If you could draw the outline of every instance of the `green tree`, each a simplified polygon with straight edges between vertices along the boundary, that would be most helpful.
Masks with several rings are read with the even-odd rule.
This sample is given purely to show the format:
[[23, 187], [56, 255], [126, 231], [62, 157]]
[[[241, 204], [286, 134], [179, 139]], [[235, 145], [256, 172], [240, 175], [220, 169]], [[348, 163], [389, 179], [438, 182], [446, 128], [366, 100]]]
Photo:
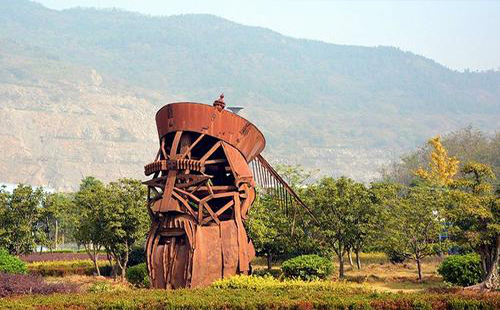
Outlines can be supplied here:
[[103, 246], [106, 228], [104, 217], [105, 210], [110, 204], [108, 192], [104, 184], [93, 177], [87, 177], [81, 182], [79, 191], [75, 195], [75, 204], [73, 211], [74, 238], [77, 243], [84, 246], [86, 251], [93, 262], [97, 274], [100, 275], [100, 271], [98, 265], [98, 259], [99, 253]]
[[442, 192], [426, 186], [417, 186], [412, 188], [400, 187], [400, 191], [397, 195], [400, 199], [395, 199], [387, 200], [388, 206], [386, 220], [384, 244], [387, 249], [403, 255], [416, 261], [418, 273], [418, 279], [422, 281], [422, 259], [427, 256], [434, 254], [436, 250], [435, 247], [439, 239], [439, 235], [443, 231], [444, 225], [442, 216], [442, 212], [444, 205], [444, 201]]
[[283, 258], [286, 252], [289, 248], [289, 241], [288, 237], [290, 233], [290, 228], [289, 218], [285, 216], [283, 211], [272, 198], [272, 196], [262, 194], [257, 196], [257, 200], [253, 205], [249, 212], [249, 218], [246, 224], [248, 233], [254, 244], [257, 254], [265, 256], [267, 260], [267, 267], [269, 271], [272, 267], [272, 260], [278, 258]]
[[313, 208], [315, 218], [314, 225], [313, 236], [319, 241], [320, 245], [333, 250], [339, 258], [339, 277], [344, 278], [344, 255], [355, 237], [355, 234], [358, 217], [357, 211], [371, 204], [368, 190], [363, 184], [355, 182], [348, 178], [342, 177], [336, 180], [330, 177], [325, 177], [320, 180], [318, 184], [310, 185], [307, 189], [305, 195], [306, 203]]
[[0, 202], [2, 205], [1, 217], [0, 242], [0, 247], [5, 247], [12, 255], [18, 255], [32, 252], [39, 241], [44, 239], [43, 234], [37, 225], [44, 193], [41, 188], [34, 189], [28, 185], [19, 184], [14, 190], [11, 196], [2, 190], [0, 194]]
[[70, 229], [70, 220], [68, 217], [70, 213], [71, 209], [74, 205], [72, 200], [68, 194], [58, 193], [47, 194], [42, 204], [42, 209], [40, 210], [39, 225], [44, 232], [46, 237], [44, 245], [51, 250], [55, 249], [57, 250], [59, 244], [64, 241], [64, 235], [66, 231]]
[[[268, 269], [271, 269], [273, 259], [285, 259], [295, 255], [309, 254], [314, 251], [314, 242], [305, 229], [308, 225], [310, 218], [306, 215], [306, 211], [299, 206], [292, 203], [289, 207], [289, 211], [287, 215], [282, 204], [278, 200], [279, 195], [271, 189], [260, 190], [255, 203], [250, 210], [249, 220], [245, 223], [250, 237], [253, 241], [257, 253], [266, 257], [267, 261]], [[299, 166], [282, 165], [277, 165], [277, 171], [296, 192], [300, 194], [301, 188], [308, 179], [312, 176], [313, 172], [306, 170]]]
[[146, 187], [138, 180], [125, 178], [109, 184], [107, 188], [107, 192], [109, 196], [109, 203], [103, 211], [103, 216], [102, 221], [106, 224], [102, 233], [103, 244], [106, 250], [112, 257], [121, 279], [125, 278], [130, 253], [135, 243], [140, 240], [144, 240], [149, 226], [149, 217], [146, 206]]
[[450, 203], [447, 209], [447, 218], [453, 225], [450, 232], [455, 239], [473, 248], [481, 256], [481, 263], [485, 276], [484, 281], [476, 287], [482, 289], [495, 289], [499, 287], [499, 275], [500, 227], [500, 194], [499, 189], [495, 193], [492, 182], [495, 178], [491, 168], [488, 165], [472, 162], [465, 165], [461, 170], [464, 177], [455, 181], [453, 189], [450, 192]]
[[349, 243], [352, 250], [354, 251], [356, 259], [356, 265], [358, 269], [361, 269], [361, 265], [360, 252], [369, 244], [373, 244], [377, 238], [384, 224], [383, 217], [383, 208], [381, 204], [376, 201], [371, 188], [365, 191], [360, 189], [363, 197], [358, 198], [365, 203], [356, 203], [352, 205], [354, 217], [353, 223], [350, 234], [351, 238]]

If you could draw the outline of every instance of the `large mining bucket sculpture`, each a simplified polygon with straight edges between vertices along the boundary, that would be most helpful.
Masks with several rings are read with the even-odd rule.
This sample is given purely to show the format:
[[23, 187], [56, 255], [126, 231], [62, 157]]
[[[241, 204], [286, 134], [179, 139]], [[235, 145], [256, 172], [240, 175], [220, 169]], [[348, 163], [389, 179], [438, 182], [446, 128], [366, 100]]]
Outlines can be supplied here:
[[147, 265], [152, 287], [170, 289], [205, 286], [218, 279], [225, 278], [238, 274], [249, 274], [251, 262], [255, 255], [254, 247], [245, 230], [243, 223], [248, 217], [248, 212], [255, 198], [255, 179], [264, 187], [273, 187], [278, 199], [287, 209], [292, 199], [305, 206], [290, 188], [260, 154], [265, 146], [265, 138], [256, 126], [240, 116], [224, 109], [223, 95], [211, 105], [185, 102], [167, 104], [156, 113], [156, 123], [161, 146], [154, 161], [145, 166], [145, 174], [153, 178], [145, 183], [148, 187], [148, 209], [152, 222], [146, 242]]

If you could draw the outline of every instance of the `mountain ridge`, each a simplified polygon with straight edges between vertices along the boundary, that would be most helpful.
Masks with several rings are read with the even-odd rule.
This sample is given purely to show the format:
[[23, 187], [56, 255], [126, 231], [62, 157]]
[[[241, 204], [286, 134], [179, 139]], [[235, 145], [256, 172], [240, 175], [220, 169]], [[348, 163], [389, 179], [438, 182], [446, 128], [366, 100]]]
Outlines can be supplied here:
[[[184, 100], [210, 103], [223, 91], [229, 105], [244, 105], [243, 116], [256, 124], [265, 133], [268, 143], [265, 154], [276, 162], [299, 163], [337, 176], [343, 174], [365, 181], [375, 179], [378, 167], [436, 134], [451, 131], [470, 124], [489, 133], [498, 130], [500, 110], [500, 72], [460, 72], [452, 70], [430, 59], [392, 47], [358, 47], [287, 37], [266, 28], [241, 25], [213, 15], [188, 15], [153, 17], [124, 11], [74, 8], [60, 11], [52, 10], [33, 2], [7, 0], [0, 16], [0, 60], [0, 110], [4, 116], [0, 121], [0, 136], [8, 137], [14, 146], [1, 149], [0, 172], [7, 182], [29, 181], [29, 174], [37, 175], [35, 185], [49, 183], [56, 188], [74, 189], [82, 175], [93, 174], [106, 180], [126, 176], [141, 177], [142, 165], [151, 160], [156, 147], [154, 124], [154, 114], [164, 103]], [[36, 121], [43, 117], [55, 120], [73, 116], [83, 115], [72, 124], [48, 122], [44, 127]], [[19, 163], [11, 165], [10, 155], [27, 163], [19, 176]], [[15, 122], [22, 119], [36, 124], [31, 129]], [[67, 133], [73, 144], [61, 140], [58, 132]], [[137, 154], [131, 154], [129, 148], [137, 149]]]

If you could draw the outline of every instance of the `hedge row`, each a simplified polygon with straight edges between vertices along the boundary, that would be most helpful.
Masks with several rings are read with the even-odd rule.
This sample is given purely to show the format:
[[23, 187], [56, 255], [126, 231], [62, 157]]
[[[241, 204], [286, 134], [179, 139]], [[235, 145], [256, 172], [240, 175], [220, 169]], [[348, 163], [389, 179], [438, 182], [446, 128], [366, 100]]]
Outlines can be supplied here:
[[[89, 259], [88, 253], [84, 252], [73, 252], [60, 251], [56, 252], [33, 253], [20, 256], [20, 259], [26, 262], [30, 263], [34, 262], [53, 261], [63, 261], [78, 260], [82, 260]], [[106, 254], [102, 254], [98, 256], [99, 260], [106, 260]]]
[[169, 309], [325, 309], [500, 309], [500, 293], [481, 294], [468, 292], [407, 294], [377, 293], [356, 285], [321, 281], [304, 283], [299, 281], [285, 282], [282, 286], [276, 282], [260, 279], [261, 283], [257, 284], [247, 279], [238, 279], [230, 285], [224, 285], [220, 282], [212, 287], [200, 289], [185, 289], [173, 291], [141, 289], [137, 290], [97, 293], [65, 294], [57, 294], [50, 296], [29, 296], [0, 299], [0, 308], [7, 309]]
[[[64, 277], [70, 275], [95, 275], [95, 269], [91, 260], [74, 260], [72, 261], [45, 261], [35, 262], [28, 264], [28, 269], [29, 273], [42, 276]], [[108, 261], [99, 261], [100, 270], [102, 276], [107, 276], [111, 275], [112, 271]]]

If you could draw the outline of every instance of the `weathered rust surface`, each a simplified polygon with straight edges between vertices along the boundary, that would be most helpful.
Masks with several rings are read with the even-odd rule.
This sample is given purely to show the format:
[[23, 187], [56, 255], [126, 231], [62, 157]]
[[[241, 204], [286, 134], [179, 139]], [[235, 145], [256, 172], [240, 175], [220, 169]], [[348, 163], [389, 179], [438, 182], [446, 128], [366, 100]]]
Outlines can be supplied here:
[[153, 162], [145, 166], [145, 174], [152, 178], [144, 183], [148, 186], [148, 207], [152, 222], [146, 243], [147, 263], [152, 287], [170, 289], [205, 286], [218, 279], [240, 274], [248, 274], [251, 269], [250, 264], [255, 255], [253, 244], [247, 235], [244, 224], [255, 197], [255, 175], [263, 188], [276, 187], [271, 191], [279, 194], [279, 198], [288, 205], [289, 196], [302, 203], [286, 183], [260, 155], [265, 146], [264, 136], [255, 126], [245, 119], [224, 109], [225, 105], [222, 95], [212, 106], [188, 102], [167, 104], [157, 112], [156, 119], [160, 147]]
[[220, 110], [216, 107], [198, 103], [184, 102], [180, 103], [173, 103], [165, 106], [158, 111], [156, 115], [156, 121], [158, 132], [160, 138], [171, 132], [182, 131], [187, 131], [206, 134], [216, 138], [229, 144], [236, 148], [245, 158], [247, 162], [252, 161], [257, 155], [261, 153], [265, 146], [265, 139], [262, 133], [258, 130], [256, 126], [240, 116], [226, 110]]
[[222, 95], [212, 106], [195, 103], [171, 103], [159, 110], [156, 116], [156, 120], [160, 142], [160, 147], [153, 162], [145, 166], [145, 174], [153, 177], [144, 183], [148, 186], [148, 206], [152, 221], [146, 244], [148, 269], [153, 287], [172, 289], [184, 287], [195, 287], [208, 285], [215, 280], [237, 274], [247, 274], [250, 269], [250, 264], [255, 252], [252, 244], [247, 235], [243, 224], [255, 196], [253, 175], [248, 163], [256, 158], [265, 147], [265, 140], [261, 132], [252, 124], [240, 116], [224, 110], [225, 105]]

